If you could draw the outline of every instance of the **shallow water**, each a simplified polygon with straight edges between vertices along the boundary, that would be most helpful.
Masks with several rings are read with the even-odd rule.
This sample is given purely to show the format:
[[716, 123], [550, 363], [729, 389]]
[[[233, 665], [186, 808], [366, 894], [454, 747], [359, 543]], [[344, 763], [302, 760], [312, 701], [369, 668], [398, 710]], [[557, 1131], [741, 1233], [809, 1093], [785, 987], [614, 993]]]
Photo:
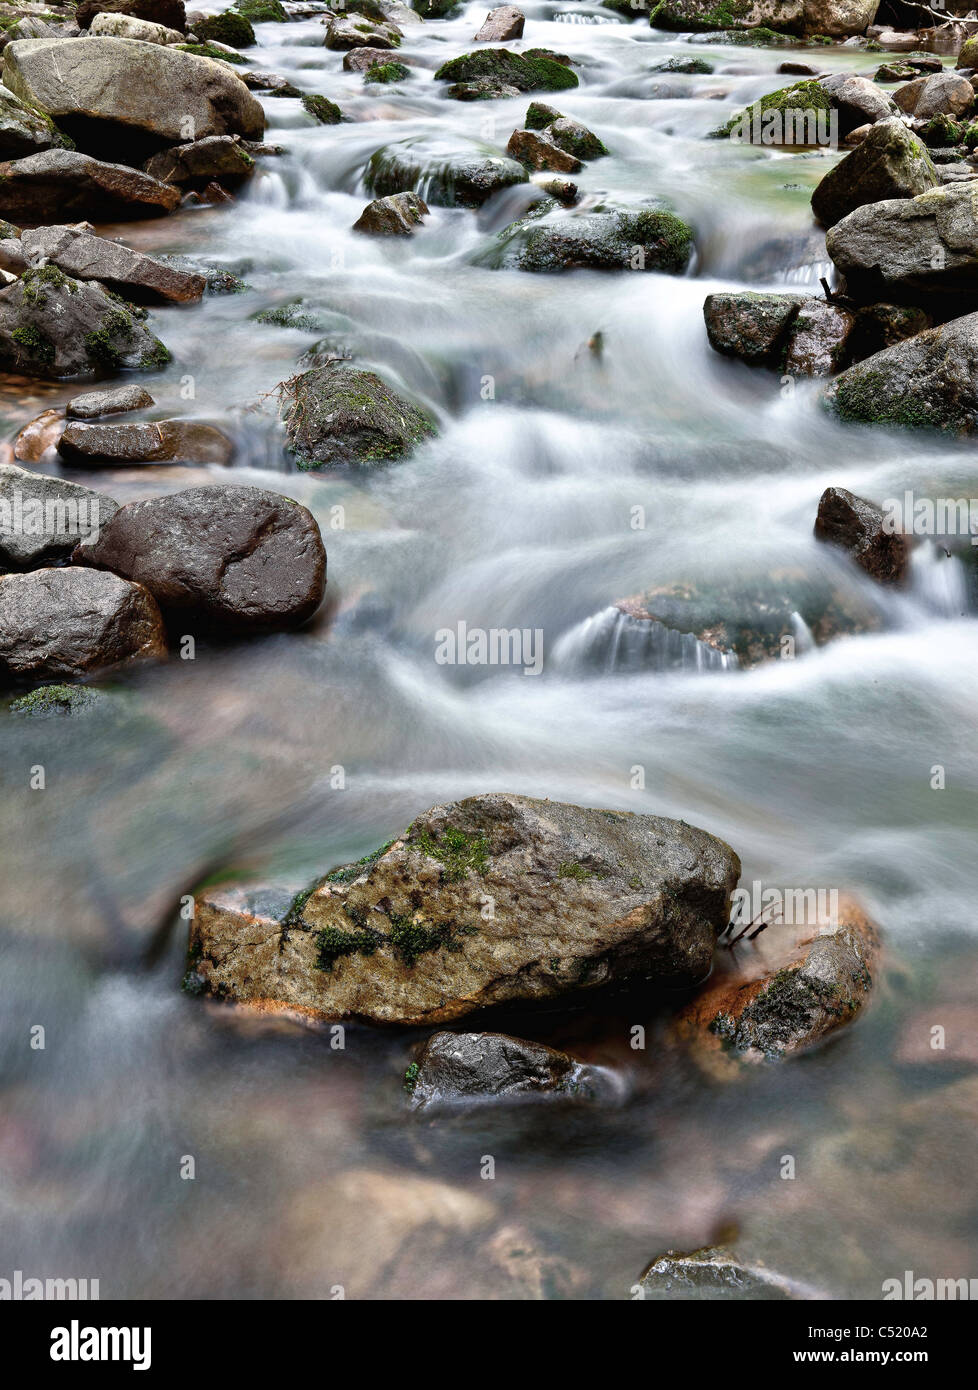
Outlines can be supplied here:
[[[203, 256], [243, 276], [249, 290], [151, 314], [175, 363], [147, 382], [161, 410], [221, 421], [239, 445], [233, 480], [288, 490], [317, 514], [329, 552], [330, 607], [304, 632], [216, 648], [116, 681], [117, 717], [0, 724], [3, 823], [10, 864], [0, 951], [0, 1246], [10, 1270], [101, 1278], [102, 1296], [261, 1296], [530, 1297], [538, 1292], [623, 1299], [653, 1256], [737, 1231], [736, 1248], [825, 1296], [879, 1297], [883, 1278], [975, 1274], [974, 1062], [911, 1058], [907, 1042], [975, 1004], [976, 627], [960, 563], [922, 550], [910, 594], [886, 598], [810, 535], [819, 493], [832, 483], [871, 497], [975, 495], [973, 448], [838, 426], [820, 412], [812, 385], [784, 391], [778, 378], [719, 359], [706, 344], [701, 302], [718, 286], [813, 284], [829, 270], [807, 203], [832, 154], [761, 151], [702, 138], [741, 105], [786, 82], [774, 70], [787, 56], [872, 73], [881, 59], [852, 49], [773, 51], [691, 45], [587, 5], [528, 4], [524, 47], [549, 46], [580, 61], [581, 86], [555, 103], [596, 131], [614, 152], [578, 177], [584, 194], [663, 198], [696, 226], [698, 255], [687, 277], [576, 272], [553, 278], [478, 268], [471, 261], [527, 203], [521, 189], [476, 212], [442, 209], [405, 245], [353, 236], [367, 158], [388, 141], [421, 135], [504, 144], [528, 102], [446, 103], [433, 68], [468, 47], [486, 6], [407, 32], [399, 57], [418, 64], [397, 89], [368, 88], [322, 45], [319, 21], [262, 26], [251, 63], [336, 100], [353, 122], [319, 127], [294, 100], [265, 98], [270, 141], [283, 146], [234, 205], [111, 230], [141, 248]], [[632, 1099], [613, 1113], [486, 1115], [454, 1123], [409, 1121], [400, 1084], [413, 1037], [349, 1026], [341, 1050], [330, 1032], [199, 1003], [179, 992], [186, 929], [176, 905], [204, 876], [240, 873], [290, 894], [328, 867], [368, 852], [430, 805], [491, 788], [681, 817], [727, 839], [743, 858], [743, 881], [853, 889], [883, 926], [888, 962], [871, 1011], [818, 1053], [731, 1087], [708, 1083], [667, 1055], [657, 1006], [647, 1001], [513, 1024], [627, 1073]], [[616, 600], [659, 583], [754, 573], [774, 565], [829, 577], [880, 610], [881, 630], [748, 672], [582, 660], [581, 629]], [[317, 342], [375, 368], [437, 415], [441, 434], [406, 463], [367, 478], [292, 473], [272, 418], [251, 411]], [[543, 629], [543, 674], [436, 664], [435, 631], [457, 625]], [[7, 434], [76, 388], [32, 385], [3, 392]], [[188, 485], [178, 470], [97, 478], [120, 500]], [[324, 321], [316, 333], [254, 323], [254, 313], [299, 298]], [[651, 75], [654, 60], [693, 53], [715, 61], [710, 77]], [[541, 1281], [504, 1257], [511, 1229], [551, 1270]], [[46, 790], [29, 790], [29, 769], [44, 763]], [[634, 1024], [647, 1026], [645, 1051], [628, 1046]]]

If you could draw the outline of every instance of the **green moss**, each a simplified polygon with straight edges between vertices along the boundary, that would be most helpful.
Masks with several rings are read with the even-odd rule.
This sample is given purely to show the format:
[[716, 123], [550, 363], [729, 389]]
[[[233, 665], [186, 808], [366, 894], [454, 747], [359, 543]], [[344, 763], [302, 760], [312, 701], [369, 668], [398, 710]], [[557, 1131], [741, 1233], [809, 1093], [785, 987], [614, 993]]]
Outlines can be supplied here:
[[970, 122], [964, 131], [962, 142], [969, 150], [973, 150], [978, 144], [978, 122]]
[[963, 141], [965, 134], [965, 126], [946, 114], [938, 114], [927, 121], [920, 133], [925, 143], [931, 147], [940, 148], [957, 145]]
[[370, 867], [389, 850], [396, 841], [390, 840], [378, 848], [372, 851], [354, 863], [337, 867], [326, 874], [325, 881], [333, 883], [348, 883], [354, 880]]
[[351, 932], [331, 925], [320, 930], [315, 937], [315, 944], [317, 949], [316, 968], [328, 973], [338, 959], [351, 954], [373, 955], [383, 939], [379, 933], [367, 930]]
[[33, 324], [21, 326], [13, 330], [11, 334], [12, 339], [27, 352], [41, 362], [50, 365], [55, 361], [56, 353], [54, 344]]
[[33, 716], [42, 716], [68, 714], [91, 708], [100, 700], [100, 693], [87, 687], [77, 687], [64, 684], [57, 684], [38, 688], [13, 700], [8, 707], [11, 713]]
[[248, 60], [239, 53], [225, 51], [210, 43], [190, 43], [174, 45], [177, 50], [186, 52], [203, 57], [240, 65], [246, 65]]
[[829, 405], [842, 421], [853, 423], [865, 423], [883, 426], [895, 425], [906, 428], [937, 430], [954, 429], [956, 425], [940, 409], [926, 401], [905, 392], [893, 397], [888, 377], [878, 370], [853, 368], [838, 379], [834, 396], [830, 398]]
[[390, 84], [406, 80], [410, 75], [409, 69], [403, 64], [396, 62], [379, 63], [375, 61], [367, 70], [364, 77], [365, 82], [381, 84]]
[[751, 113], [759, 107], [761, 120], [768, 111], [776, 111], [782, 115], [790, 111], [809, 111], [830, 113], [832, 109], [830, 98], [815, 79], [806, 79], [763, 96], [750, 106], [736, 113], [721, 127], [712, 133], [712, 138], [721, 138], [730, 134]]
[[559, 865], [558, 872], [558, 878], [570, 878], [582, 883], [595, 878], [600, 879], [606, 876], [600, 872], [589, 869], [579, 862], [564, 862]]
[[84, 339], [87, 354], [91, 362], [98, 365], [116, 367], [122, 364], [125, 355], [117, 344], [117, 340], [130, 341], [134, 331], [133, 320], [124, 309], [110, 310], [104, 317], [99, 328], [88, 333]]
[[255, 322], [300, 330], [308, 332], [317, 332], [320, 327], [320, 319], [303, 311], [301, 307], [301, 300], [290, 303], [260, 311], [253, 316]]
[[64, 290], [72, 294], [76, 293], [78, 288], [77, 282], [69, 278], [55, 265], [49, 264], [42, 267], [29, 269], [22, 275], [20, 283], [22, 287], [24, 301], [34, 307], [43, 307], [47, 302], [46, 290]]
[[429, 831], [421, 831], [413, 841], [409, 841], [410, 847], [427, 856], [438, 860], [444, 865], [443, 876], [449, 883], [463, 880], [470, 871], [483, 876], [489, 867], [489, 843], [484, 835], [466, 832], [454, 827], [447, 827], [438, 840], [433, 839]]
[[746, 18], [752, 7], [748, 0], [722, 0], [710, 9], [700, 10], [698, 6], [675, 0], [661, 0], [650, 13], [650, 23], [652, 27], [683, 32], [711, 32], [719, 30], [736, 29], [745, 27], [742, 21]]
[[280, 0], [234, 0], [234, 8], [248, 20], [253, 23], [270, 22], [287, 22], [288, 17]]
[[412, 1094], [416, 1087], [420, 1072], [419, 1064], [413, 1061], [407, 1068], [404, 1076], [403, 1087], [408, 1094]]
[[304, 94], [301, 98], [301, 103], [304, 109], [318, 121], [323, 124], [336, 124], [342, 120], [342, 113], [337, 105], [324, 96], [316, 94]]
[[688, 263], [693, 243], [693, 232], [687, 223], [673, 213], [659, 210], [650, 210], [634, 214], [622, 214], [619, 220], [620, 233], [631, 242], [653, 249], [656, 268], [665, 271], [682, 272]]
[[435, 950], [444, 949], [459, 951], [462, 945], [457, 937], [473, 933], [476, 928], [461, 926], [454, 921], [430, 922], [419, 920], [410, 915], [391, 912], [388, 917], [389, 925], [388, 939], [396, 954], [408, 968], [412, 969], [422, 955]]
[[239, 12], [227, 11], [221, 14], [209, 15], [193, 23], [193, 33], [206, 43], [214, 42], [227, 45], [233, 48], [247, 48], [255, 45], [256, 37], [250, 20]]
[[520, 91], [569, 89], [579, 85], [577, 76], [562, 64], [538, 50], [519, 55], [504, 49], [485, 49], [480, 51], [466, 54], [445, 63], [435, 73], [436, 80], [460, 83], [489, 79], [503, 85], [516, 86]]
[[142, 354], [140, 361], [140, 367], [147, 370], [160, 368], [172, 361], [172, 354], [159, 339], [153, 338], [154, 346]]

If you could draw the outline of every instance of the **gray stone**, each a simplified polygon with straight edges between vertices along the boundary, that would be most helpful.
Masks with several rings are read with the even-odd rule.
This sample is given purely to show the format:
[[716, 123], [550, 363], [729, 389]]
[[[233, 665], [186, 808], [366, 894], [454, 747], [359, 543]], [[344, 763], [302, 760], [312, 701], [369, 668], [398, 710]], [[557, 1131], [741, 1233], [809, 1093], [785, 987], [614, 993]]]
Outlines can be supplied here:
[[202, 187], [213, 180], [230, 187], [237, 187], [252, 176], [255, 170], [255, 160], [244, 147], [239, 136], [213, 136], [185, 144], [173, 146], [151, 157], [144, 165], [145, 172], [164, 182], [183, 186]]
[[507, 146], [507, 153], [529, 169], [572, 174], [579, 172], [583, 166], [581, 160], [555, 144], [548, 131], [542, 133], [524, 129], [513, 131]]
[[415, 193], [401, 193], [374, 200], [366, 207], [353, 227], [354, 231], [374, 235], [385, 235], [410, 236], [429, 214], [428, 205]]
[[842, 488], [830, 487], [825, 490], [820, 498], [814, 531], [817, 539], [843, 548], [864, 571], [881, 583], [901, 583], [906, 580], [909, 567], [910, 545], [906, 536], [887, 531], [882, 508]]
[[484, 257], [486, 263], [499, 267], [512, 266], [530, 272], [558, 272], [580, 268], [611, 270], [636, 270], [681, 274], [686, 268], [694, 247], [691, 227], [670, 211], [657, 208], [615, 208], [598, 205], [593, 211], [569, 215], [561, 211], [522, 220], [501, 234], [498, 242]]
[[78, 677], [136, 659], [160, 659], [166, 655], [165, 629], [157, 604], [144, 588], [113, 575], [74, 568], [51, 568], [0, 577], [0, 671], [8, 677], [41, 679]]
[[400, 28], [394, 23], [372, 19], [355, 11], [351, 11], [344, 14], [329, 15], [323, 22], [326, 26], [326, 33], [323, 42], [328, 49], [345, 50], [368, 47], [377, 49], [388, 50], [398, 47], [403, 36]]
[[130, 385], [111, 389], [89, 392], [73, 397], [67, 404], [66, 411], [67, 417], [85, 420], [92, 419], [112, 414], [129, 412], [151, 407], [155, 404], [153, 397], [143, 388], [137, 385]]
[[431, 1109], [471, 1102], [536, 1098], [559, 1099], [594, 1099], [609, 1087], [599, 1072], [548, 1046], [499, 1033], [457, 1033], [442, 1031], [429, 1037], [408, 1072], [405, 1083], [415, 1109]]
[[68, 423], [58, 443], [58, 450], [65, 463], [83, 467], [114, 467], [139, 464], [180, 463], [228, 465], [232, 461], [233, 446], [227, 436], [213, 426], [196, 421], [166, 420], [162, 421], [111, 423], [73, 421]]
[[73, 483], [6, 464], [0, 464], [0, 567], [22, 570], [67, 560], [77, 543], [105, 525], [118, 508], [118, 503], [105, 495]]
[[105, 11], [96, 14], [89, 27], [89, 34], [96, 36], [109, 36], [165, 45], [185, 42], [185, 37], [183, 33], [165, 26], [122, 13]]
[[395, 392], [375, 374], [335, 363], [313, 369], [281, 385], [287, 439], [300, 469], [379, 466], [399, 460], [436, 432], [432, 423], [418, 408]]
[[0, 159], [16, 159], [53, 148], [70, 148], [70, 142], [46, 115], [24, 102], [4, 87], [0, 87]]
[[379, 198], [410, 190], [420, 195], [429, 206], [446, 206], [479, 207], [499, 190], [528, 181], [527, 172], [519, 162], [503, 155], [493, 147], [478, 142], [450, 141], [442, 137], [410, 138], [382, 147], [371, 156], [363, 179], [367, 190]]
[[643, 1299], [674, 1301], [779, 1301], [800, 1297], [784, 1279], [760, 1265], [748, 1266], [725, 1247], [708, 1247], [689, 1253], [669, 1251], [652, 1262], [640, 1280]]
[[831, 227], [858, 207], [891, 199], [910, 198], [939, 186], [940, 179], [926, 148], [898, 119], [888, 119], [871, 126], [864, 139], [823, 177], [812, 195], [812, 209], [823, 226]]
[[505, 5], [492, 10], [488, 13], [484, 22], [473, 38], [478, 42], [500, 43], [512, 39], [522, 38], [525, 24], [525, 17], [519, 9], [511, 5]]
[[75, 563], [108, 569], [145, 585], [164, 609], [188, 611], [221, 626], [236, 629], [275, 629], [295, 627], [310, 618], [321, 602], [325, 587], [326, 558], [318, 525], [309, 511], [289, 498], [262, 489], [221, 485], [194, 489], [127, 504], [116, 513], [95, 544], [80, 546], [74, 556]]
[[76, 279], [97, 281], [131, 300], [150, 301], [194, 302], [202, 297], [206, 285], [203, 277], [180, 270], [114, 241], [94, 235], [80, 226], [54, 225], [23, 231], [21, 244], [28, 261], [33, 267], [51, 262]]

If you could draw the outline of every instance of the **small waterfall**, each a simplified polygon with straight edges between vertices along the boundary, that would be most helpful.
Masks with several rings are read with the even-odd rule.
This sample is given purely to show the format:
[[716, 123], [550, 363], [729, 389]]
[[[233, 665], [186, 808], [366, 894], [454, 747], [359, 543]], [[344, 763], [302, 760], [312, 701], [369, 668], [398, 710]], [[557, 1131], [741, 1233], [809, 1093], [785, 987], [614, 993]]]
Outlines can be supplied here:
[[812, 631], [799, 612], [795, 611], [791, 615], [791, 622], [796, 648], [796, 654], [801, 655], [813, 650], [816, 644]]
[[912, 552], [910, 572], [910, 595], [928, 611], [942, 617], [953, 618], [960, 616], [968, 610], [968, 585], [965, 565], [957, 555], [950, 554], [931, 539], [917, 545]]
[[550, 663], [558, 670], [580, 674], [591, 672], [637, 673], [644, 672], [699, 672], [735, 669], [739, 663], [735, 654], [722, 652], [701, 641], [693, 633], [682, 633], [655, 620], [632, 617], [614, 606], [609, 606], [570, 629], [555, 644]]

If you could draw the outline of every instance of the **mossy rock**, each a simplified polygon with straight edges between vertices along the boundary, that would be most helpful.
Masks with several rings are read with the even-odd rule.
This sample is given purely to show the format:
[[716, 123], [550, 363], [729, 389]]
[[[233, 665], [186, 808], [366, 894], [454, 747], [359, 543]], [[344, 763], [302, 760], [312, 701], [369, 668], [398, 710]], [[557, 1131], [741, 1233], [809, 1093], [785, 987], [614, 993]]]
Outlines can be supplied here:
[[211, 15], [194, 22], [192, 31], [201, 41], [224, 44], [236, 49], [252, 47], [256, 44], [256, 37], [251, 22], [244, 14], [229, 10], [221, 14]]
[[304, 94], [301, 98], [301, 103], [305, 111], [316, 119], [319, 123], [330, 125], [340, 123], [343, 119], [341, 110], [336, 104], [323, 95], [317, 94]]
[[375, 62], [367, 70], [364, 75], [365, 82], [387, 85], [406, 80], [410, 75], [410, 69], [400, 62], [389, 62], [383, 63]]
[[598, 208], [592, 212], [574, 216], [546, 211], [529, 215], [501, 232], [494, 247], [482, 257], [484, 263], [497, 267], [513, 267], [532, 272], [554, 273], [573, 269], [634, 270], [680, 274], [687, 268], [693, 249], [693, 232], [689, 225], [670, 210], [651, 208]]
[[72, 686], [65, 683], [40, 687], [12, 700], [9, 705], [10, 713], [25, 716], [45, 718], [79, 713], [90, 710], [104, 700], [102, 693], [86, 686]]
[[436, 80], [459, 84], [487, 83], [485, 95], [490, 96], [494, 91], [506, 89], [523, 92], [564, 90], [578, 87], [578, 77], [565, 65], [548, 56], [536, 56], [520, 55], [505, 49], [485, 49], [462, 55], [443, 64], [435, 73]]
[[341, 467], [367, 468], [385, 465], [403, 458], [436, 432], [433, 422], [413, 404], [397, 394], [376, 374], [335, 363], [315, 368], [282, 385], [285, 426], [289, 445], [298, 467], [304, 470]]
[[711, 133], [711, 138], [725, 138], [743, 123], [752, 123], [755, 112], [759, 111], [759, 118], [762, 130], [765, 116], [773, 111], [783, 117], [788, 113], [801, 111], [830, 113], [833, 109], [830, 98], [816, 79], [806, 79], [762, 96], [758, 101], [736, 113], [721, 127]]
[[251, 23], [278, 22], [283, 23], [288, 21], [288, 16], [280, 0], [234, 0], [234, 8]]

